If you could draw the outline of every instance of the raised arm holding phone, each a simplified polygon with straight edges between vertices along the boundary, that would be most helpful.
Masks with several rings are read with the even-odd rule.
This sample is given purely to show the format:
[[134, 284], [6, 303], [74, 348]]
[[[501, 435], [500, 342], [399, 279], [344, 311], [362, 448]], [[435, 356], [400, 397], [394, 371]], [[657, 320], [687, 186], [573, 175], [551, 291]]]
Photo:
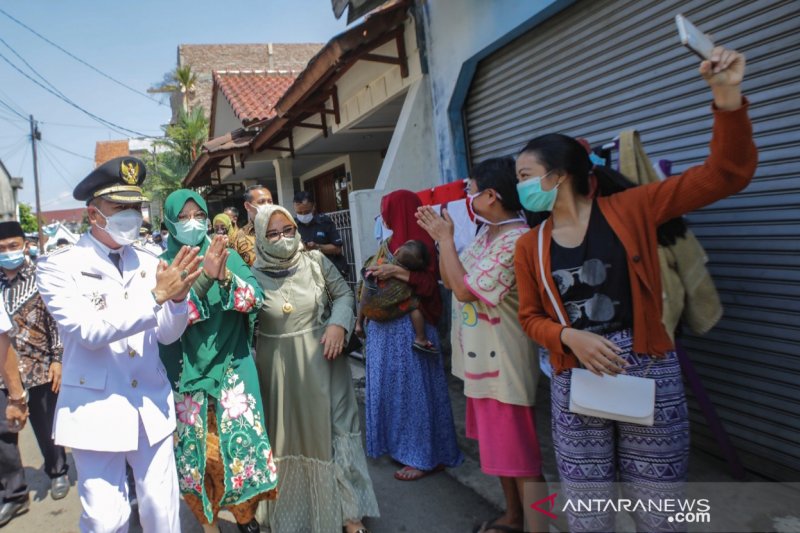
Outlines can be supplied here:
[[[571, 137], [558, 134], [543, 135], [530, 141], [516, 159], [517, 185], [522, 205], [530, 211], [550, 212], [550, 217], [519, 240], [514, 265], [520, 296], [519, 318], [525, 333], [546, 350], [554, 370], [552, 382], [553, 428], [559, 469], [566, 492], [579, 491], [587, 484], [619, 480], [668, 492], [687, 479], [689, 421], [680, 368], [672, 341], [662, 323], [662, 296], [657, 238], [670, 229], [664, 223], [736, 193], [748, 185], [756, 169], [757, 154], [741, 86], [745, 68], [745, 56], [724, 47], [715, 47], [699, 67], [699, 73], [712, 91], [714, 122], [708, 157], [703, 163], [662, 181], [638, 187], [609, 167], [593, 166], [584, 147]], [[613, 419], [584, 416], [573, 408], [574, 369], [578, 366], [607, 380], [620, 373], [656, 381], [654, 398], [630, 397], [631, 405], [648, 404], [655, 421], [653, 427]], [[599, 516], [594, 530], [613, 529], [613, 514]], [[636, 516], [637, 528], [650, 530], [657, 516]], [[636, 472], [614, 467], [626, 461], [654, 467], [639, 467]], [[598, 474], [582, 480], [572, 477], [569, 472], [588, 471], [589, 467]], [[633, 441], [648, 438], [652, 444], [643, 449]]]

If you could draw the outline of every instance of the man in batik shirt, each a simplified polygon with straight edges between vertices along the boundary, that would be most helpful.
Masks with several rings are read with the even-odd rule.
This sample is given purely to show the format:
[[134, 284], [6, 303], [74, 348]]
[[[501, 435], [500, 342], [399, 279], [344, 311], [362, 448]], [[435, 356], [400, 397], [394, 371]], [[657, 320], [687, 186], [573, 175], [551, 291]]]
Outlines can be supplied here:
[[[64, 448], [55, 444], [52, 438], [52, 431], [58, 391], [60, 387], [62, 347], [54, 319], [47, 310], [38, 292], [35, 276], [36, 264], [28, 258], [24, 233], [19, 222], [0, 222], [0, 289], [5, 310], [11, 320], [11, 339], [18, 356], [21, 380], [27, 392], [30, 421], [45, 462], [45, 472], [51, 479], [51, 495], [55, 500], [65, 497], [69, 489], [68, 467]], [[3, 504], [0, 508], [0, 525], [6, 517], [4, 511], [12, 512], [15, 504], [28, 501], [28, 489], [19, 452], [17, 434], [5, 423], [0, 423], [0, 483], [3, 489]], [[0, 377], [0, 413], [4, 412], [9, 400], [5, 385]]]

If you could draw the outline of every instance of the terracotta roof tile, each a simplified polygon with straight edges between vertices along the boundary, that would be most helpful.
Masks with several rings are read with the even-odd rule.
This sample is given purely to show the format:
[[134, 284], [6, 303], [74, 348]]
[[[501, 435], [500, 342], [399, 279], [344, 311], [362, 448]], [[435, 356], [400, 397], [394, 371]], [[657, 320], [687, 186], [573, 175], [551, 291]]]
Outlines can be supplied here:
[[256, 131], [248, 131], [242, 128], [238, 129], [221, 136], [211, 139], [203, 145], [203, 149], [210, 154], [231, 150], [234, 150], [247, 147], [252, 139], [256, 136]]
[[245, 124], [269, 118], [275, 115], [274, 106], [295, 80], [295, 76], [289, 75], [274, 74], [256, 71], [221, 71], [214, 73], [214, 80], [232, 107], [236, 116]]
[[[322, 47], [324, 43], [274, 43], [270, 44], [182, 44], [178, 46], [178, 66], [189, 65], [198, 77], [195, 89], [190, 95], [189, 102], [190, 108], [203, 107], [207, 118], [210, 114], [212, 97], [212, 72], [226, 70], [244, 70], [285, 71], [295, 75], [303, 70], [309, 61]], [[173, 108], [173, 123], [177, 117], [177, 110], [181, 105], [181, 98], [176, 98], [171, 104]]]
[[111, 141], [99, 141], [96, 143], [95, 156], [95, 167], [96, 167], [114, 158], [130, 155], [128, 140], [113, 140]]

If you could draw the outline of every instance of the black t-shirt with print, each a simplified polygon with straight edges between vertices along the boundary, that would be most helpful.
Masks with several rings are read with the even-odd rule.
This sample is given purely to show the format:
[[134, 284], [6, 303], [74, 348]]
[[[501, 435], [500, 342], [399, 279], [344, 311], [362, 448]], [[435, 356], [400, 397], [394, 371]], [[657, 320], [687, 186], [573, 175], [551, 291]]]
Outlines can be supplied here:
[[580, 246], [572, 248], [561, 247], [553, 238], [551, 242], [551, 261], [552, 275], [573, 328], [601, 334], [609, 333], [632, 327], [632, 299], [625, 249], [594, 201], [586, 234]]

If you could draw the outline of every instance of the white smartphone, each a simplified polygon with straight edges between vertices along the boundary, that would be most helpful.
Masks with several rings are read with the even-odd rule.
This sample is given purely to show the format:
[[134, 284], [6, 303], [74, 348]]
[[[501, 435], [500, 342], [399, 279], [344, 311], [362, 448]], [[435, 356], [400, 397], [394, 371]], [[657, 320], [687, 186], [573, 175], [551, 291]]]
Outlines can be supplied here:
[[706, 60], [710, 59], [714, 46], [715, 46], [712, 40], [695, 26], [685, 17], [681, 14], [676, 14], [675, 19], [681, 43], [701, 58]]

